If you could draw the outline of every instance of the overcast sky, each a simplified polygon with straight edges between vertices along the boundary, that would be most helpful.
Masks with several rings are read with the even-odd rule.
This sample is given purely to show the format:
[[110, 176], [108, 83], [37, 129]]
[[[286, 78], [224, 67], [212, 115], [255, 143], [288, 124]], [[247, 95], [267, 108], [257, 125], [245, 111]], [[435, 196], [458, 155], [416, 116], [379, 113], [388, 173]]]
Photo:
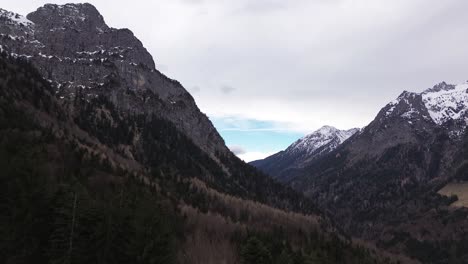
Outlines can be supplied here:
[[[297, 138], [324, 125], [331, 125], [342, 129], [365, 126], [373, 119], [381, 107], [399, 95], [403, 90], [421, 91], [441, 81], [459, 83], [468, 80], [468, 0], [218, 0], [89, 0], [103, 15], [108, 25], [118, 28], [130, 28], [152, 54], [159, 69], [172, 78], [179, 80], [193, 95], [202, 111], [207, 113], [228, 143], [239, 155], [247, 160], [259, 158], [284, 148]], [[0, 0], [0, 7], [26, 15], [48, 1], [59, 4], [76, 1]]]

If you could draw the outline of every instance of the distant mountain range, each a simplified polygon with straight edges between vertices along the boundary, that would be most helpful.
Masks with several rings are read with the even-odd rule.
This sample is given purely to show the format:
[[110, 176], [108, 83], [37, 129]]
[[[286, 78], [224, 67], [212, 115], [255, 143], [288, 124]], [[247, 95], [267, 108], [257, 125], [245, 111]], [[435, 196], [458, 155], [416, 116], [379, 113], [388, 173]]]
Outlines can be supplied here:
[[285, 150], [270, 156], [264, 159], [250, 162], [250, 164], [256, 167], [272, 176], [277, 180], [281, 182], [286, 183], [291, 180], [290, 176], [292, 171], [304, 167], [305, 165], [322, 156], [329, 153], [335, 149], [347, 139], [359, 131], [359, 129], [357, 128], [346, 130], [342, 130], [329, 126], [323, 126], [323, 127], [312, 133], [296, 141]]
[[[281, 181], [304, 193], [315, 201], [348, 231], [355, 235], [369, 239], [390, 250], [399, 251], [403, 249], [407, 254], [419, 259], [424, 263], [468, 263], [468, 208], [448, 206], [455, 200], [436, 193], [448, 183], [468, 180], [468, 134], [466, 130], [468, 119], [468, 83], [453, 85], [443, 82], [420, 93], [404, 92], [397, 98], [382, 108], [373, 121], [347, 140], [339, 140], [338, 130], [331, 130], [332, 134], [320, 130], [296, 142], [286, 150], [260, 161], [256, 161], [251, 163]], [[328, 142], [334, 142], [328, 147]], [[452, 262], [455, 258], [459, 262]]]

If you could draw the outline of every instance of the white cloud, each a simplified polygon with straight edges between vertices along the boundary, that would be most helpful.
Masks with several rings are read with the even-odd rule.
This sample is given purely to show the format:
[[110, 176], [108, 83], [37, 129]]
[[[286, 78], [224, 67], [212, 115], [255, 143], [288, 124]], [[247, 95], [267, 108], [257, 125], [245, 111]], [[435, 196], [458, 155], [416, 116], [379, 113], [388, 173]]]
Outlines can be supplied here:
[[241, 146], [233, 145], [232, 146], [228, 146], [229, 149], [236, 155], [241, 155], [246, 154], [246, 150]]
[[273, 152], [246, 152], [246, 153], [238, 155], [237, 155], [238, 157], [246, 162], [263, 159], [275, 153]]

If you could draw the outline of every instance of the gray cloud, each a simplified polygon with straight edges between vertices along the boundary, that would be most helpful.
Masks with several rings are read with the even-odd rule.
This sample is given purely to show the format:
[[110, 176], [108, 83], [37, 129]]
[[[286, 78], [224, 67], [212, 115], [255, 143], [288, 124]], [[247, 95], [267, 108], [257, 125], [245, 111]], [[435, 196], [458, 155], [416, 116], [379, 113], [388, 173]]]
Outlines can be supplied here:
[[239, 146], [238, 146], [232, 145], [234, 146], [229, 146], [229, 149], [236, 155], [241, 155], [246, 153], [246, 151], [243, 147]]
[[199, 4], [204, 3], [204, 0], [179, 0], [183, 3], [194, 4]]
[[220, 87], [221, 92], [224, 94], [229, 94], [236, 90], [236, 88], [234, 88], [228, 85], [224, 85]]
[[254, 13], [262, 13], [274, 11], [281, 9], [287, 8], [287, 4], [285, 1], [281, 0], [257, 0], [253, 1], [248, 1], [240, 10], [241, 12]]
[[189, 91], [189, 92], [194, 93], [199, 93], [201, 89], [199, 86], [193, 86]]
[[156, 67], [159, 71], [163, 72], [167, 72], [169, 69], [168, 65], [164, 64], [157, 64]]
[[[363, 126], [373, 119], [380, 108], [400, 94], [403, 90], [420, 91], [442, 81], [456, 83], [468, 79], [468, 50], [465, 45], [468, 41], [468, 15], [468, 1], [462, 0], [299, 0], [291, 1], [269, 0], [164, 0], [152, 1], [136, 0], [130, 3], [124, 0], [88, 0], [99, 9], [110, 26], [120, 28], [129, 27], [154, 56], [159, 65], [168, 65], [164, 73], [177, 80], [187, 87], [198, 85], [204, 88], [200, 91], [192, 91], [201, 110], [211, 116], [229, 116], [289, 123], [298, 129], [312, 130], [326, 124], [342, 128]], [[48, 2], [65, 3], [71, 0], [46, 0], [20, 1], [0, 0], [0, 7], [25, 14]], [[219, 83], [230, 84], [220, 88]]]

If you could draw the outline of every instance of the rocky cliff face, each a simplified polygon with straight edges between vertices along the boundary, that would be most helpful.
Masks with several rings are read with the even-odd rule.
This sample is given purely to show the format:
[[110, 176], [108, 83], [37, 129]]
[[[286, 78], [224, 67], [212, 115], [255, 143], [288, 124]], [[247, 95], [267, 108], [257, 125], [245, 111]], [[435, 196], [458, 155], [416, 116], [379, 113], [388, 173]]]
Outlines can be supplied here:
[[190, 94], [184, 89], [180, 83], [165, 76], [157, 70], [152, 57], [138, 39], [127, 29], [117, 29], [109, 27], [95, 7], [89, 4], [77, 4], [57, 5], [47, 4], [26, 17], [3, 10], [0, 11], [0, 47], [14, 56], [26, 58], [34, 64], [56, 89], [56, 95], [64, 101], [71, 101], [78, 96], [84, 98], [107, 97], [119, 108], [131, 113], [153, 113], [170, 120], [200, 147], [214, 157], [216, 153], [229, 153], [223, 141], [207, 117], [199, 110]]
[[324, 155], [329, 153], [335, 149], [350, 137], [359, 131], [359, 129], [355, 128], [347, 130], [342, 130], [329, 126], [324, 126], [316, 131], [298, 140], [292, 144], [285, 150], [277, 153], [264, 159], [251, 162], [252, 165], [272, 176], [280, 182], [287, 183], [294, 179], [290, 176], [294, 175], [293, 171], [302, 168], [314, 160]]

